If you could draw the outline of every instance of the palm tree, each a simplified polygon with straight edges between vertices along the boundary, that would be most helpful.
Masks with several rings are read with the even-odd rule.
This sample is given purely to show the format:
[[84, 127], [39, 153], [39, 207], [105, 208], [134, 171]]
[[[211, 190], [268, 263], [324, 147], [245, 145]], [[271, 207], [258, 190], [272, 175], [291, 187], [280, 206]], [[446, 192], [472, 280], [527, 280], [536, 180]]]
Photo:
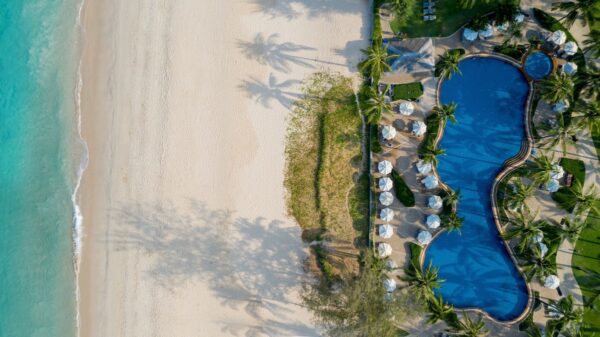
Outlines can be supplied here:
[[427, 308], [429, 312], [427, 319], [427, 323], [434, 324], [440, 320], [445, 320], [451, 316], [454, 313], [453, 306], [446, 303], [443, 300], [440, 296], [434, 296], [428, 300], [427, 304]]
[[571, 77], [563, 73], [555, 73], [540, 82], [540, 92], [542, 97], [546, 100], [551, 103], [557, 103], [558, 101], [572, 99], [573, 95], [574, 87], [574, 83]]
[[535, 185], [527, 185], [522, 182], [520, 178], [515, 181], [513, 185], [513, 189], [510, 189], [505, 199], [506, 205], [510, 210], [522, 210], [525, 205], [525, 201], [534, 194], [535, 190]]
[[573, 332], [574, 331], [578, 331], [583, 321], [583, 309], [574, 307], [574, 301], [572, 295], [565, 296], [558, 301], [552, 300], [549, 301], [548, 310], [558, 317], [548, 321], [546, 325], [546, 336], [555, 336], [562, 332], [567, 331]]
[[391, 68], [387, 61], [396, 56], [388, 55], [387, 50], [387, 46], [382, 45], [382, 43], [375, 42], [373, 45], [366, 49], [362, 49], [363, 53], [366, 55], [366, 59], [359, 64], [359, 69], [363, 72], [367, 72], [370, 76], [374, 83], [378, 83], [381, 76], [384, 72], [390, 70]]
[[444, 123], [449, 119], [452, 123], [456, 123], [457, 121], [455, 116], [455, 112], [457, 107], [456, 103], [451, 103], [447, 104], [443, 104], [440, 106], [436, 106], [431, 110], [439, 116], [440, 120]]
[[556, 274], [556, 252], [558, 248], [558, 244], [552, 244], [546, 254], [543, 254], [539, 245], [533, 245], [529, 251], [523, 257], [524, 259], [521, 264], [524, 274], [529, 282], [535, 278], [542, 279], [542, 278], [552, 274]]
[[[383, 93], [380, 95], [375, 87], [370, 87], [368, 92], [369, 98], [365, 102], [365, 107], [363, 108], [363, 112], [367, 118], [367, 120], [369, 123], [374, 125], [378, 123], [383, 113], [389, 113], [392, 109], [391, 104], [387, 102]], [[383, 92], [387, 91], [387, 89]]]
[[552, 4], [552, 11], [558, 10], [567, 11], [566, 15], [562, 17], [559, 21], [564, 20], [564, 24], [568, 27], [571, 27], [575, 20], [580, 16], [582, 23], [585, 27], [588, 23], [593, 24], [595, 21], [595, 7], [599, 0], [573, 0], [575, 1], [556, 2]]
[[454, 73], [461, 74], [459, 67], [459, 62], [462, 56], [458, 51], [452, 50], [448, 50], [442, 55], [436, 65], [437, 71], [438, 73], [443, 75], [445, 78], [450, 79]]
[[422, 158], [424, 162], [430, 163], [433, 165], [437, 165], [438, 161], [437, 157], [445, 154], [445, 150], [438, 148], [437, 147], [433, 145], [427, 144], [420, 152]]
[[531, 175], [531, 177], [536, 183], [540, 184], [544, 184], [548, 182], [551, 178], [551, 173], [554, 169], [552, 159], [542, 154], [534, 157], [532, 161], [528, 162], [528, 169]]
[[459, 217], [456, 212], [451, 212], [448, 214], [442, 214], [441, 219], [445, 227], [447, 228], [448, 232], [451, 232], [455, 230], [459, 232], [460, 232], [464, 222], [464, 218], [463, 217]]
[[589, 38], [583, 41], [584, 47], [584, 52], [589, 54], [592, 58], [600, 58], [600, 31], [596, 30], [592, 30], [588, 35], [585, 35]]
[[443, 200], [449, 205], [454, 207], [458, 202], [459, 201], [461, 196], [460, 193], [461, 193], [459, 188], [455, 190], [448, 190], [446, 196], [444, 196]]
[[515, 238], [519, 240], [516, 247], [521, 254], [534, 242], [535, 237], [543, 233], [543, 228], [548, 225], [547, 221], [541, 220], [535, 220], [535, 215], [531, 215], [527, 212], [517, 212], [511, 222], [510, 228], [500, 235], [505, 239], [508, 240]]
[[595, 185], [591, 185], [585, 192], [583, 186], [583, 185], [580, 181], [576, 180], [570, 190], [574, 196], [570, 198], [565, 198], [564, 202], [567, 209], [573, 209], [575, 213], [580, 215], [589, 211], [596, 211], [600, 210], [600, 196], [597, 191]]
[[520, 40], [523, 36], [522, 32], [523, 24], [521, 23], [512, 22], [512, 18], [509, 27], [505, 34], [507, 39], [503, 42], [507, 44], [512, 43], [513, 47], [517, 45], [516, 41]]
[[564, 114], [561, 113], [557, 115], [556, 120], [557, 124], [556, 127], [550, 127], [547, 132], [548, 136], [542, 141], [542, 145], [546, 146], [550, 149], [560, 146], [562, 150], [563, 155], [566, 155], [569, 146], [576, 146], [577, 138], [576, 139], [577, 131], [577, 126], [573, 123], [566, 120]]
[[444, 281], [438, 278], [438, 268], [435, 267], [430, 263], [423, 273], [419, 266], [413, 265], [405, 270], [405, 275], [403, 278], [415, 292], [416, 296], [421, 299], [431, 299], [434, 295], [434, 289], [439, 288]]
[[480, 337], [485, 336], [490, 332], [486, 327], [481, 315], [477, 319], [476, 321], [472, 320], [470, 317], [465, 315], [463, 319], [457, 322], [457, 326], [450, 329], [449, 331], [451, 335], [459, 337]]
[[600, 126], [600, 102], [596, 101], [587, 102], [581, 100], [575, 104], [573, 111], [574, 113], [574, 120], [578, 127], [582, 129], [588, 127], [594, 128]]
[[569, 242], [573, 244], [575, 243], [581, 232], [585, 228], [586, 224], [580, 217], [577, 216], [573, 217], [567, 217], [563, 218], [559, 226], [561, 239], [563, 240], [565, 239]]
[[515, 2], [511, 1], [506, 1], [504, 2], [499, 2], [495, 10], [495, 21], [499, 24], [506, 22], [512, 23], [514, 21], [514, 17], [519, 13], [519, 6]]
[[594, 99], [600, 95], [600, 70], [594, 63], [589, 63], [585, 69], [578, 71], [576, 78], [577, 87], [580, 89], [580, 92], [583, 97]]

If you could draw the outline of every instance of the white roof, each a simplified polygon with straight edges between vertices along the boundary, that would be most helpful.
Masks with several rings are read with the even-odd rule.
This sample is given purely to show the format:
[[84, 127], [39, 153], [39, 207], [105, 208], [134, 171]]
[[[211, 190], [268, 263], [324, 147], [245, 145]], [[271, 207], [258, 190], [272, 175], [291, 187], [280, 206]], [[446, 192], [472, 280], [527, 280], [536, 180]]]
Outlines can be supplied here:
[[385, 239], [387, 239], [391, 238], [394, 232], [393, 228], [392, 226], [388, 224], [384, 224], [384, 225], [379, 226], [378, 231], [378, 235]]
[[383, 258], [388, 256], [391, 255], [392, 251], [392, 247], [387, 243], [379, 243], [378, 247], [377, 245], [377, 250], [379, 257]]
[[522, 23], [523, 22], [525, 18], [524, 14], [520, 13], [516, 15], [515, 14], [514, 21], [514, 22], [518, 23]]
[[555, 179], [557, 180], [561, 179], [564, 175], [564, 171], [563, 167], [558, 164], [554, 164], [553, 166], [552, 164], [552, 170], [550, 174], [551, 179]]
[[578, 50], [578, 47], [576, 43], [572, 41], [568, 41], [570, 42], [566, 42], [563, 48], [566, 54], [571, 56], [575, 54]]
[[432, 164], [428, 162], [422, 161], [424, 160], [419, 160], [416, 164], [417, 171], [421, 174], [428, 174], [432, 169]]
[[402, 102], [399, 106], [399, 112], [403, 115], [407, 115], [407, 116], [412, 114], [414, 110], [414, 104], [411, 102]]
[[417, 241], [422, 245], [426, 245], [430, 243], [432, 239], [432, 236], [430, 232], [423, 230], [419, 232], [417, 236]]
[[387, 125], [382, 128], [382, 135], [384, 139], [389, 140], [393, 139], [396, 135], [397, 134], [397, 130], [392, 126], [391, 125]]
[[565, 100], [560, 100], [562, 101], [559, 101], [552, 106], [552, 111], [558, 113], [564, 112], [565, 111], [569, 108], [570, 104], [569, 101]]
[[428, 175], [428, 176], [424, 178], [421, 182], [424, 184], [427, 189], [433, 189], [437, 187], [438, 187], [439, 182], [437, 177], [433, 175]]
[[468, 41], [473, 41], [478, 38], [478, 33], [475, 31], [468, 28], [465, 28], [463, 31], [463, 38]]
[[491, 24], [487, 24], [486, 27], [478, 32], [480, 38], [483, 39], [488, 38], [493, 36], [494, 30], [493, 26]]
[[572, 75], [576, 73], [578, 69], [578, 65], [572, 62], [567, 62], [567, 63], [563, 65], [563, 72], [568, 75]]
[[392, 292], [396, 289], [397, 285], [395, 280], [391, 278], [387, 278], [389, 279], [384, 280], [383, 284], [386, 291], [387, 292]]
[[554, 32], [550, 35], [549, 40], [553, 43], [557, 45], [561, 45], [565, 43], [566, 41], [566, 36], [565, 32], [564, 32], [560, 30]]
[[555, 179], [550, 179], [546, 184], [546, 190], [553, 193], [557, 191], [560, 187], [560, 185], [559, 181]]
[[380, 194], [379, 199], [380, 203], [385, 206], [389, 206], [393, 203], [394, 199], [393, 195], [389, 192], [384, 192]]
[[388, 208], [385, 208], [381, 210], [379, 215], [381, 220], [385, 221], [386, 222], [392, 221], [394, 217], [394, 212], [392, 209]]
[[378, 167], [378, 172], [382, 174], [390, 174], [393, 168], [392, 163], [386, 160], [382, 160], [384, 161], [379, 162]]
[[438, 209], [442, 208], [443, 204], [442, 198], [436, 195], [434, 196], [430, 196], [428, 199], [428, 207], [434, 209]]
[[557, 275], [550, 275], [544, 279], [544, 287], [551, 289], [556, 289], [560, 285], [560, 281]]
[[418, 120], [418, 121], [413, 122], [412, 127], [412, 133], [417, 136], [421, 136], [422, 135], [426, 132], [427, 128], [426, 124], [423, 122]]
[[389, 191], [392, 189], [393, 185], [393, 183], [391, 179], [387, 177], [382, 177], [384, 178], [380, 178], [378, 182], [379, 189], [385, 191]]
[[435, 214], [431, 214], [427, 216], [426, 221], [427, 227], [431, 229], [435, 229], [439, 227], [441, 223], [441, 220], [439, 216]]

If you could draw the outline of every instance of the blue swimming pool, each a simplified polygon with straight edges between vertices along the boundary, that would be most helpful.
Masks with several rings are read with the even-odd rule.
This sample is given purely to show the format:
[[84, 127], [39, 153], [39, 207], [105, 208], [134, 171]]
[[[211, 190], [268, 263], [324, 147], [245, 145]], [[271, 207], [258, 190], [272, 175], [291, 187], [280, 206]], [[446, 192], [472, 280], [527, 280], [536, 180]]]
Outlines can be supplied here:
[[526, 80], [517, 67], [498, 59], [473, 57], [461, 61], [459, 65], [461, 73], [442, 83], [440, 90], [440, 103], [457, 103], [456, 124], [448, 123], [439, 146], [447, 151], [445, 156], [440, 156], [437, 169], [441, 179], [453, 189], [460, 189], [461, 195], [458, 212], [465, 219], [461, 233], [445, 232], [436, 237], [426, 250], [425, 265], [430, 263], [439, 268], [440, 279], [446, 279], [438, 292], [446, 301], [458, 308], [480, 308], [499, 321], [516, 319], [528, 305], [528, 294], [526, 283], [516, 268], [499, 234], [493, 218], [490, 195], [494, 179], [500, 173], [504, 161], [518, 153], [525, 134], [524, 116], [529, 87]]
[[536, 51], [531, 53], [526, 57], [524, 65], [525, 70], [530, 77], [536, 80], [542, 79], [549, 75], [552, 71], [553, 64], [551, 58], [545, 53], [540, 51]]

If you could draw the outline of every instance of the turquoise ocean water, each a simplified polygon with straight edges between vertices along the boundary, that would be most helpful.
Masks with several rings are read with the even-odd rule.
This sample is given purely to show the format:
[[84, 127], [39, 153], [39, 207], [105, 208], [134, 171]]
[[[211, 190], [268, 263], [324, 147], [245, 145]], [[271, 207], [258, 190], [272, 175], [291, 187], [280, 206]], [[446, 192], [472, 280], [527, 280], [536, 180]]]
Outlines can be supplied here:
[[72, 196], [77, 184], [83, 148], [78, 136], [77, 88], [78, 84], [78, 19], [80, 3], [74, 0], [2, 0], [0, 4], [0, 270], [0, 336], [18, 337], [22, 336], [67, 337], [76, 335], [76, 300], [74, 256], [74, 207]]

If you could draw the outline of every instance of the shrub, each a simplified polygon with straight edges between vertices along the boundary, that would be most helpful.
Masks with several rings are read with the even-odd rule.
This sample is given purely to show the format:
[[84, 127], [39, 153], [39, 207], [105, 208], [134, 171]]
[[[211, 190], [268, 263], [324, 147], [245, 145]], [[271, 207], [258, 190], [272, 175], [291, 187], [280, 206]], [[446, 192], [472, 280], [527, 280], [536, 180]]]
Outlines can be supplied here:
[[423, 248], [419, 245], [413, 242], [409, 242], [409, 243], [410, 256], [411, 266], [413, 265], [419, 267], [420, 267], [420, 256]]
[[404, 181], [400, 175], [395, 171], [397, 170], [392, 170], [391, 177], [394, 184], [394, 188], [396, 195], [398, 199], [403, 205], [407, 207], [411, 207], [415, 206], [415, 198], [413, 193], [408, 186]]
[[408, 100], [413, 101], [419, 98], [423, 95], [423, 86], [421, 82], [413, 82], [411, 83], [400, 84], [394, 86], [393, 95], [394, 100]]
[[432, 147], [437, 137], [440, 130], [440, 119], [437, 114], [433, 113], [426, 118], [425, 122], [427, 126], [427, 130], [424, 139], [420, 145], [419, 149], [419, 153], [422, 153], [422, 150], [427, 148]]
[[370, 129], [370, 135], [369, 133], [370, 141], [370, 148], [372, 152], [376, 153], [380, 153], [382, 152], [382, 148], [380, 142], [379, 142], [377, 126], [373, 124], [369, 125]]

